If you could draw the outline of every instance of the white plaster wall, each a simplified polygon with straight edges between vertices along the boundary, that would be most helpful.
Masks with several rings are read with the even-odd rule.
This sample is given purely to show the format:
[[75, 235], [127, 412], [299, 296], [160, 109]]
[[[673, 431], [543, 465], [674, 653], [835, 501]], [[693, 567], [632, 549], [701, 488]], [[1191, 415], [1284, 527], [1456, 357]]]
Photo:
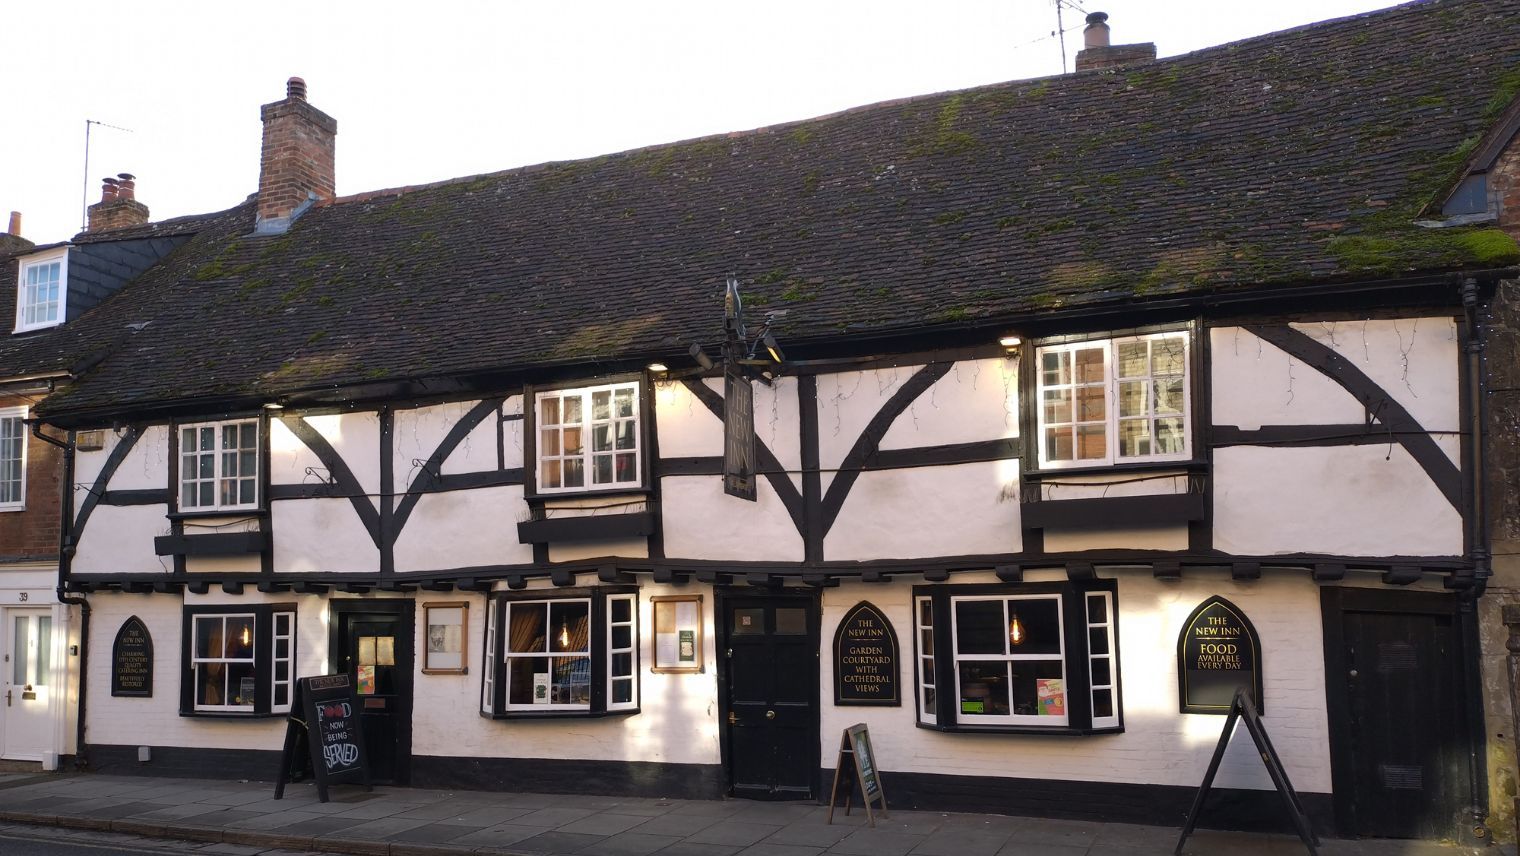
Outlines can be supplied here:
[[1188, 549], [1188, 530], [1186, 526], [1175, 526], [1136, 528], [1120, 528], [1106, 527], [1100, 521], [1091, 527], [1072, 528], [1068, 529], [1046, 528], [1044, 532], [1044, 547], [1047, 552], [1075, 552], [1104, 549], [1160, 550], [1180, 551]]
[[[393, 462], [398, 494], [420, 474], [420, 466], [413, 461], [426, 461], [460, 420], [480, 402], [476, 401], [460, 401], [413, 409], [396, 410], [393, 419]], [[498, 467], [496, 427], [500, 414], [499, 408], [479, 422], [444, 461], [441, 469], [444, 474], [496, 471]]]
[[[659, 450], [662, 457], [696, 457], [719, 456], [723, 454], [723, 423], [681, 383], [668, 381], [655, 383], [654, 394]], [[720, 381], [715, 387], [721, 395], [722, 385]], [[760, 421], [757, 414], [757, 436]]]
[[99, 506], [95, 508], [76, 549], [70, 571], [77, 573], [119, 573], [172, 572], [172, 559], [155, 555], [154, 542], [155, 536], [172, 534], [167, 518], [167, 507], [163, 505], [129, 506]]
[[[916, 727], [913, 682], [914, 643], [910, 585], [845, 584], [823, 592], [822, 639], [827, 646], [846, 610], [866, 599], [882, 610], [893, 624], [902, 648], [900, 681], [906, 698], [903, 708], [834, 707], [832, 665], [828, 657], [821, 658], [823, 764], [833, 765], [841, 730], [859, 721], [869, 724], [880, 765], [885, 770], [957, 775], [1143, 783], [1197, 787], [1216, 744], [1225, 717], [1178, 713], [1175, 641], [1189, 612], [1210, 595], [1224, 595], [1243, 610], [1258, 630], [1263, 646], [1265, 722], [1292, 782], [1301, 793], [1331, 791], [1318, 588], [1301, 576], [1274, 575], [1251, 583], [1232, 582], [1227, 572], [1190, 572], [1181, 582], [1162, 583], [1143, 573], [1119, 576], [1120, 665], [1126, 732], [1117, 735], [1062, 737], [1057, 736], [941, 733]], [[1243, 733], [1233, 740], [1215, 784], [1220, 787], [1271, 790], [1271, 781]], [[958, 575], [955, 582], [996, 582], [994, 575]]]
[[825, 540], [825, 557], [831, 560], [862, 560], [882, 558], [909, 558], [1018, 552], [1021, 548], [1019, 521], [1018, 460], [1013, 460], [866, 472], [860, 474]]
[[[888, 430], [880, 445], [884, 449], [899, 449], [923, 446], [967, 443], [1019, 436], [1018, 393], [1018, 362], [1011, 357], [986, 360], [957, 362], [952, 370], [923, 393]], [[823, 397], [820, 391], [820, 407], [822, 413]]]
[[[520, 418], [504, 420], [502, 441], [503, 445], [503, 458], [506, 469], [519, 468], [524, 467], [524, 420]], [[523, 396], [508, 396], [502, 407], [502, 416], [523, 416]]]
[[718, 476], [683, 476], [661, 478], [662, 513], [666, 555], [691, 559], [709, 559], [801, 561], [805, 555], [802, 540], [785, 507], [764, 477], [758, 479], [757, 502], [751, 502], [724, 494], [722, 478]]
[[532, 562], [532, 545], [518, 543], [515, 522], [527, 513], [521, 485], [422, 494], [395, 544], [395, 566], [398, 571], [423, 571], [483, 565]]
[[[412, 749], [416, 755], [552, 758], [594, 758], [599, 760], [705, 764], [719, 763], [712, 591], [706, 588], [641, 585], [639, 592], [641, 713], [600, 718], [551, 721], [493, 721], [479, 716], [480, 668], [484, 626], [483, 599], [472, 599], [470, 619], [470, 673], [466, 676], [416, 675], [417, 698], [431, 701], [415, 706]], [[651, 673], [653, 616], [650, 598], [655, 595], [702, 593], [704, 673], [675, 675]], [[418, 616], [421, 621], [428, 598], [419, 597]], [[460, 600], [458, 596], [438, 595], [437, 600]]]
[[[323, 674], [327, 652], [326, 602], [318, 595], [263, 595], [248, 589], [237, 597], [217, 591], [200, 596], [144, 595], [95, 593], [89, 597], [92, 605], [87, 722], [87, 741], [102, 744], [277, 750], [282, 746], [285, 727], [284, 717], [242, 720], [183, 717], [179, 716], [183, 605], [227, 604], [233, 607], [261, 603], [297, 603], [297, 676]], [[147, 626], [153, 641], [154, 671], [153, 695], [149, 698], [112, 697], [110, 690], [111, 646], [122, 623], [135, 614]]]
[[[364, 491], [372, 496], [380, 493], [379, 417], [373, 412], [348, 413], [304, 416], [305, 421], [327, 440], [356, 478]], [[271, 430], [271, 480], [273, 484], [298, 484], [312, 481], [304, 472], [307, 466], [325, 469], [324, 465], [283, 425]], [[404, 468], [397, 471], [398, 478], [406, 473]]]
[[[116, 470], [108, 486], [112, 490], [139, 489], [160, 489], [167, 486], [168, 470], [168, 427], [163, 425], [148, 426]], [[108, 429], [101, 431], [104, 439], [103, 447], [100, 451], [77, 452], [75, 459], [75, 482], [84, 485], [93, 485], [116, 446], [121, 442], [122, 436]], [[76, 509], [83, 496], [82, 492], [76, 496]]]
[[[1290, 326], [1338, 352], [1375, 382], [1431, 432], [1459, 430], [1459, 371], [1460, 349], [1455, 323], [1448, 316], [1413, 319], [1300, 323]], [[1231, 327], [1211, 330], [1213, 422], [1253, 429], [1265, 424], [1358, 424], [1365, 420], [1363, 407], [1337, 383], [1245, 330]]]
[[[1320, 552], [1345, 555], [1459, 555], [1462, 550], [1462, 518], [1401, 446], [1368, 445], [1312, 448], [1236, 447], [1214, 450], [1214, 547], [1240, 556], [1297, 552]], [[1450, 454], [1455, 437], [1442, 441]]]
[[[648, 540], [642, 536], [633, 538], [595, 539], [549, 544], [550, 562], [562, 562], [610, 556], [617, 556], [631, 558], [648, 558]], [[531, 546], [523, 545], [529, 551], [529, 557], [526, 561], [531, 561]]]
[[274, 567], [277, 572], [373, 572], [379, 568], [379, 551], [348, 499], [332, 498], [285, 500], [271, 503], [271, 523], [274, 545]]

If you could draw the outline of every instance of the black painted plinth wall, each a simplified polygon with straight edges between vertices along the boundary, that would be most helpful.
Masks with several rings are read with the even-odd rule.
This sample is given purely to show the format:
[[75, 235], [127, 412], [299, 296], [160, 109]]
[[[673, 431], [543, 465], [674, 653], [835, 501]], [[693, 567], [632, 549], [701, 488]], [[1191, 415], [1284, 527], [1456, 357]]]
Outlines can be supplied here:
[[662, 797], [685, 799], [720, 799], [725, 791], [722, 767], [709, 765], [584, 760], [414, 756], [412, 760], [412, 781], [414, 786], [423, 788], [606, 795], [611, 796]]

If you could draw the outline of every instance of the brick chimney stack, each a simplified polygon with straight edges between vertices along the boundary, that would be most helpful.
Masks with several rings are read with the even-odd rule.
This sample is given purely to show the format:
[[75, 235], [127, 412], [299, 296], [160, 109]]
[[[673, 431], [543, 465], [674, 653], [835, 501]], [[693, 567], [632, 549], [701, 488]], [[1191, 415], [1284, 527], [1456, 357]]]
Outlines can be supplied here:
[[32, 249], [35, 244], [21, 236], [21, 226], [22, 216], [20, 212], [11, 211], [8, 230], [0, 235], [0, 257], [20, 254]]
[[288, 79], [286, 99], [261, 106], [263, 133], [257, 215], [255, 232], [267, 234], [282, 232], [314, 202], [333, 198], [335, 183], [335, 148], [336, 120], [306, 102], [306, 83], [299, 76]]
[[1156, 59], [1156, 46], [1153, 42], [1125, 45], [1110, 45], [1110, 26], [1106, 23], [1108, 15], [1102, 12], [1094, 12], [1086, 16], [1087, 25], [1084, 29], [1084, 49], [1077, 54], [1075, 68], [1078, 72], [1151, 62]]
[[121, 172], [116, 178], [103, 178], [101, 201], [88, 207], [88, 232], [93, 233], [140, 225], [149, 222], [149, 208], [135, 199], [135, 175]]

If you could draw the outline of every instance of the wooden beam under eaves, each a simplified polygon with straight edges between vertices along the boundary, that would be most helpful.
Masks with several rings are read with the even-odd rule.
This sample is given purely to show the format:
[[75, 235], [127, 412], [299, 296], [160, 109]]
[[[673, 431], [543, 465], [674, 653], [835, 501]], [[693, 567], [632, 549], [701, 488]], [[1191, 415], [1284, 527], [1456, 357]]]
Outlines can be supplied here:
[[677, 572], [669, 568], [657, 568], [653, 569], [652, 576], [654, 582], [659, 584], [674, 585], [679, 586], [687, 584], [690, 578], [689, 574]]
[[208, 593], [210, 588], [210, 580], [200, 580], [192, 579], [185, 582], [186, 591], [198, 595], [203, 595]]
[[891, 576], [879, 570], [867, 570], [861, 572], [860, 578], [862, 582], [869, 583], [886, 583], [892, 580]]
[[527, 583], [526, 578], [520, 574], [514, 574], [506, 576], [506, 582], [509, 589], [517, 590], [524, 589]]
[[603, 566], [598, 569], [598, 578], [602, 583], [615, 584], [631, 584], [635, 582], [635, 578], [632, 574], [621, 571], [614, 566]]
[[354, 581], [356, 582], [345, 582], [339, 585], [338, 589], [343, 592], [350, 593], [364, 594], [369, 592], [374, 588], [371, 583]]
[[242, 594], [244, 585], [241, 581], [222, 581], [221, 586], [224, 593], [236, 595]]
[[1089, 580], [1096, 578], [1096, 573], [1094, 565], [1089, 562], [1069, 562], [1065, 565], [1068, 579], [1072, 581]]
[[1159, 560], [1152, 563], [1153, 577], [1158, 580], [1169, 581], [1179, 581], [1182, 577], [1182, 568], [1180, 562], [1173, 560]]
[[417, 587], [413, 583], [394, 580], [381, 580], [378, 585], [379, 591], [392, 592], [400, 592], [407, 593], [415, 591]]
[[711, 571], [697, 571], [695, 575], [697, 580], [702, 583], [714, 585], [728, 585], [733, 583], [733, 574]]
[[1000, 581], [1011, 583], [1018, 583], [1023, 581], [1023, 568], [1019, 565], [1000, 565], [995, 568], [995, 573]]
[[1383, 574], [1382, 579], [1384, 583], [1392, 585], [1408, 585], [1418, 581], [1422, 577], [1423, 570], [1420, 566], [1406, 565], [1396, 565], [1391, 567]]
[[839, 579], [835, 576], [821, 572], [804, 572], [802, 576], [803, 582], [806, 585], [819, 588], [830, 587], [837, 587], [839, 584]]
[[1231, 574], [1233, 580], [1240, 581], [1252, 581], [1261, 579], [1261, 563], [1257, 562], [1237, 562], [1232, 564], [1231, 569]]
[[923, 577], [926, 582], [944, 582], [948, 581], [950, 574], [948, 569], [942, 568], [937, 568], [933, 569], [928, 569], [923, 572]]
[[558, 568], [550, 571], [550, 578], [553, 585], [557, 587], [567, 587], [574, 586], [576, 581], [576, 573], [570, 569]]
[[323, 594], [327, 593], [330, 587], [326, 584], [307, 581], [300, 581], [292, 584], [292, 591], [301, 594]]
[[1319, 563], [1314, 565], [1312, 572], [1312, 578], [1316, 581], [1337, 581], [1345, 579], [1346, 565], [1338, 563]]

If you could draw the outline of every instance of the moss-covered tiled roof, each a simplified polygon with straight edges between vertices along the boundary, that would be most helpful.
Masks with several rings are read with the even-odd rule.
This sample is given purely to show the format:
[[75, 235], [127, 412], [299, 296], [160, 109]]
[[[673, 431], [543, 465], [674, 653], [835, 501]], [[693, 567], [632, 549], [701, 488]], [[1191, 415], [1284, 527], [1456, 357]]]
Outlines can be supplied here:
[[[1423, 230], [1412, 221], [1454, 178], [1471, 146], [1520, 89], [1520, 0], [1451, 0], [1413, 5], [1276, 34], [1137, 67], [1002, 84], [879, 105], [786, 126], [335, 201], [309, 211], [282, 237], [248, 238], [248, 211], [224, 219], [86, 319], [90, 344], [120, 349], [47, 406], [53, 412], [135, 408], [174, 399], [275, 395], [378, 381], [685, 351], [686, 344], [719, 338], [724, 273], [740, 276], [752, 312], [785, 307], [784, 335], [797, 342], [1198, 293], [1500, 265], [1520, 260], [1514, 240], [1479, 228]], [[124, 324], [150, 325], [118, 342]]]

